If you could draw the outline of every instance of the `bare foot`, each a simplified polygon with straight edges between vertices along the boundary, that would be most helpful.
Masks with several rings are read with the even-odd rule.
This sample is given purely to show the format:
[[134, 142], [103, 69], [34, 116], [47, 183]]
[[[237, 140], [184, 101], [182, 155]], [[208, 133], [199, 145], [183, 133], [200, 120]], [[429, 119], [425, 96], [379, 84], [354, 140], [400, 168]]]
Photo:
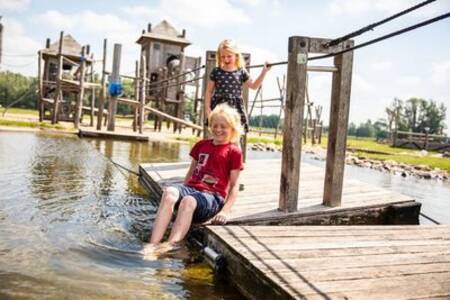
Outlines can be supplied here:
[[180, 248], [179, 246], [174, 243], [166, 242], [162, 243], [161, 243], [155, 246], [155, 253], [159, 256], [161, 256], [172, 251]]
[[144, 259], [147, 260], [156, 260], [158, 259], [158, 255], [156, 250], [158, 246], [158, 245], [153, 244], [149, 243], [146, 243], [141, 251], [142, 254]]

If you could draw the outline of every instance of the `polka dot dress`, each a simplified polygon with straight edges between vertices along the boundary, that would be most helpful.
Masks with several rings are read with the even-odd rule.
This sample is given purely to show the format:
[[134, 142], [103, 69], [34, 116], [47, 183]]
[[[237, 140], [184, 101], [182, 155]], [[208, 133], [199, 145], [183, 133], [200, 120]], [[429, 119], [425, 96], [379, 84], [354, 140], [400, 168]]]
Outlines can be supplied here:
[[249, 79], [249, 75], [246, 70], [240, 69], [233, 71], [226, 71], [216, 66], [212, 71], [210, 75], [210, 79], [215, 82], [215, 89], [211, 101], [211, 109], [213, 109], [219, 104], [226, 103], [237, 110], [241, 116], [241, 123], [245, 131], [248, 132], [248, 120], [242, 96], [242, 85]]

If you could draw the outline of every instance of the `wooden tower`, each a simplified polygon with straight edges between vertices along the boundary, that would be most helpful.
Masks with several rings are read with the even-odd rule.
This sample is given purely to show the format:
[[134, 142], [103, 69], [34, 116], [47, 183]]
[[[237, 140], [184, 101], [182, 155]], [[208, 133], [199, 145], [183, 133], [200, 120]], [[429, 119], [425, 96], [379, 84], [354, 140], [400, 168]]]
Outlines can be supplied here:
[[[164, 20], [154, 27], [149, 23], [146, 32], [144, 29], [141, 36], [136, 42], [141, 45], [141, 64], [145, 64], [146, 68], [145, 72], [146, 76], [146, 95], [145, 103], [154, 102], [154, 106], [157, 110], [165, 112], [178, 118], [183, 119], [185, 98], [184, 93], [184, 84], [180, 84], [186, 79], [179, 75], [189, 69], [194, 69], [196, 64], [200, 65], [199, 59], [187, 58], [184, 54], [184, 49], [191, 44], [186, 38], [186, 30], [183, 29], [181, 34], [167, 21]], [[155, 128], [160, 127], [161, 123], [156, 115]], [[179, 124], [175, 123], [174, 130], [180, 129]]]
[[83, 110], [90, 109], [82, 106], [85, 94], [85, 89], [90, 89], [92, 98], [94, 97], [93, 70], [93, 60], [89, 45], [83, 48], [71, 35], [64, 35], [61, 31], [60, 40], [50, 45], [50, 38], [46, 42], [46, 47], [38, 52], [39, 57], [38, 61], [39, 95], [39, 106], [40, 120], [51, 119], [53, 124], [59, 121], [73, 121], [76, 127], [78, 127]]

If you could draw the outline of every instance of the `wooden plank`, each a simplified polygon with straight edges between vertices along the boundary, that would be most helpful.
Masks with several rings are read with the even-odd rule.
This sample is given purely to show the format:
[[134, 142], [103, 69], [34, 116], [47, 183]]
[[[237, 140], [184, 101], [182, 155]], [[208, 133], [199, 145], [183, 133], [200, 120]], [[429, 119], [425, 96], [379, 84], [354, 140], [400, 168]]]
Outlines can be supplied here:
[[[302, 131], [304, 110], [306, 79], [307, 71], [306, 66], [308, 51], [308, 40], [297, 37], [289, 37], [289, 45], [287, 77], [287, 94], [285, 110], [285, 117], [283, 129], [283, 144], [281, 170], [280, 186], [279, 209], [285, 212], [297, 211], [298, 189], [298, 184], [300, 177], [301, 147], [301, 139], [298, 133]], [[300, 61], [299, 57], [304, 57]]]
[[146, 107], [145, 105], [145, 109], [150, 111], [155, 114], [161, 117], [186, 126], [189, 127], [199, 130], [203, 130], [203, 128], [202, 127], [190, 122], [183, 120], [160, 111], [147, 105]]
[[107, 138], [112, 138], [126, 140], [148, 141], [149, 137], [148, 136], [132, 133], [125, 133], [127, 134], [122, 133], [106, 131], [89, 130], [83, 129], [79, 129], [78, 134], [81, 137], [86, 137]]
[[[208, 245], [225, 255], [227, 269], [230, 273], [230, 278], [249, 298], [259, 298], [262, 291], [253, 289], [258, 286], [269, 299], [304, 298], [322, 299], [335, 298], [352, 298], [356, 295], [365, 299], [367, 294], [373, 299], [407, 299], [420, 295], [424, 298], [450, 294], [450, 225], [437, 226], [306, 226], [292, 227], [280, 226], [275, 227], [259, 226], [208, 226], [206, 230]], [[289, 232], [289, 236], [266, 237], [269, 231], [275, 235]]]

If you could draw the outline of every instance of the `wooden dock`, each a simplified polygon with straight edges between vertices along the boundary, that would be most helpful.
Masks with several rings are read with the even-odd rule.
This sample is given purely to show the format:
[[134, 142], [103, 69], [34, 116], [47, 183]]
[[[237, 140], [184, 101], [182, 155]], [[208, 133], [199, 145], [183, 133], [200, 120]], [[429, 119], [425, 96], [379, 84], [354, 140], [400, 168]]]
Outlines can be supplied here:
[[149, 137], [146, 135], [130, 132], [119, 132], [102, 130], [98, 131], [99, 130], [83, 129], [79, 129], [78, 134], [79, 137], [106, 138], [125, 140], [140, 141], [145, 141], [145, 142], [149, 141]]
[[[298, 211], [287, 213], [278, 210], [280, 183], [281, 164], [280, 160], [254, 160], [246, 162], [245, 169], [242, 173], [240, 182], [244, 184], [244, 190], [241, 191], [229, 217], [229, 224], [258, 225], [278, 225], [361, 224], [418, 224], [420, 209], [420, 204], [410, 197], [394, 192], [367, 184], [352, 178], [345, 178], [343, 188], [342, 205], [338, 207], [329, 207], [322, 204], [324, 184], [324, 169], [307, 164], [301, 164]], [[182, 182], [190, 163], [170, 163], [140, 164], [141, 183], [158, 202], [164, 186]]]
[[[298, 211], [286, 213], [278, 210], [279, 200], [281, 165], [280, 160], [253, 160], [247, 162], [240, 181], [245, 185], [230, 213], [228, 226], [197, 226], [189, 235], [205, 247], [205, 255], [216, 267], [249, 299], [375, 299], [446, 298], [450, 296], [450, 226], [429, 226], [401, 225], [373, 226], [383, 224], [417, 224], [421, 205], [410, 197], [364, 183], [353, 178], [345, 177], [340, 207], [323, 206], [324, 174], [326, 170], [307, 164], [301, 164]], [[140, 164], [140, 181], [150, 193], [153, 200], [158, 201], [165, 186], [182, 182], [190, 162], [172, 163]]]
[[430, 225], [424, 226], [401, 226], [207, 226], [207, 245], [222, 255], [225, 261], [224, 274], [230, 274], [229, 278], [245, 296], [252, 299], [450, 299], [450, 225]]

